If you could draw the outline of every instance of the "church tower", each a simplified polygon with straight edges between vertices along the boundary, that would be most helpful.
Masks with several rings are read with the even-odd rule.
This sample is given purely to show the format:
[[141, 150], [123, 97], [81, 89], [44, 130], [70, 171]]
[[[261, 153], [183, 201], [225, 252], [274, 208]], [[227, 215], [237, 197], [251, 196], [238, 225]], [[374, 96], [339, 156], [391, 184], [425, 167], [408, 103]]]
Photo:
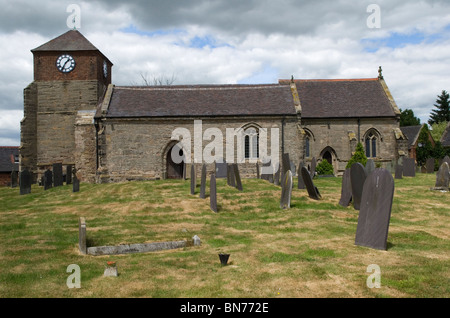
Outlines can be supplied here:
[[111, 69], [113, 64], [77, 30], [71, 30], [32, 50], [34, 61], [34, 81], [24, 89], [24, 117], [21, 122], [20, 170], [28, 169], [36, 175], [41, 174], [54, 163], [60, 163], [66, 165], [75, 163], [75, 137], [74, 128], [77, 115], [79, 111], [95, 111], [111, 80]]

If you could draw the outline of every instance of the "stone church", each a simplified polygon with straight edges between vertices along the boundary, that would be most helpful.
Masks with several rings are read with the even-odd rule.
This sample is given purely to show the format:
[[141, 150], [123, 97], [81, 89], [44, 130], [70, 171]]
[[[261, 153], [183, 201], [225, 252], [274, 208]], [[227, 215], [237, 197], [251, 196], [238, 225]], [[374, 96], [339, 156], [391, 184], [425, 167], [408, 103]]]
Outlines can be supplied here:
[[[278, 163], [283, 153], [289, 153], [291, 160], [298, 166], [299, 162], [310, 163], [313, 157], [331, 162], [335, 175], [341, 175], [358, 142], [363, 144], [367, 156], [383, 166], [408, 153], [408, 141], [399, 128], [400, 112], [382, 76], [381, 67], [376, 78], [315, 80], [283, 79], [273, 84], [241, 85], [115, 86], [112, 82], [112, 62], [77, 30], [71, 30], [32, 50], [34, 61], [34, 81], [24, 89], [24, 117], [21, 124], [20, 170], [29, 169], [37, 180], [54, 162], [74, 166], [81, 181], [100, 183], [151, 179], [182, 178], [191, 164], [202, 165], [194, 153], [206, 152], [214, 139], [216, 146], [211, 154], [230, 163], [240, 152], [242, 159], [238, 161], [242, 177], [257, 177], [256, 162], [260, 165], [264, 160], [260, 136], [265, 133], [267, 142], [266, 153], [278, 155]], [[173, 133], [178, 129], [188, 132], [192, 138], [178, 137]], [[214, 171], [214, 163], [208, 162], [208, 172]], [[173, 160], [172, 152], [178, 154], [183, 160]]]

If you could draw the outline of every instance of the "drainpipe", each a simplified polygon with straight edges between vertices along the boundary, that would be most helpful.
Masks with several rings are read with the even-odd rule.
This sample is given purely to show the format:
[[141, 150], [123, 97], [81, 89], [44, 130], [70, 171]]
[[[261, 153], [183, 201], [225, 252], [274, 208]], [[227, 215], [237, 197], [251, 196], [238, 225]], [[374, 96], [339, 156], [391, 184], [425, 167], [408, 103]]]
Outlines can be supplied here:
[[282, 122], [282, 142], [281, 146], [282, 154], [284, 154], [284, 131], [285, 121], [285, 117], [283, 117]]
[[358, 127], [358, 142], [357, 142], [358, 144], [361, 140], [360, 135], [360, 124], [361, 126], [360, 122], [360, 118], [357, 119]]

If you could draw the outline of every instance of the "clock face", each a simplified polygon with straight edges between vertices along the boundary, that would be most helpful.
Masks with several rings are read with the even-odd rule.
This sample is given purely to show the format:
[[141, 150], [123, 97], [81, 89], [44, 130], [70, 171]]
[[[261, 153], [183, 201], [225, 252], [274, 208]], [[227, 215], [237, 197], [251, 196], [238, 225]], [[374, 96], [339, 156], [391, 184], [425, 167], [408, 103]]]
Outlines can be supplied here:
[[103, 63], [103, 74], [105, 78], [107, 78], [108, 72], [108, 68], [107, 63], [105, 60]]
[[75, 62], [74, 58], [70, 55], [66, 54], [62, 54], [64, 55], [59, 56], [56, 62], [56, 66], [60, 72], [67, 73], [71, 72], [75, 67]]

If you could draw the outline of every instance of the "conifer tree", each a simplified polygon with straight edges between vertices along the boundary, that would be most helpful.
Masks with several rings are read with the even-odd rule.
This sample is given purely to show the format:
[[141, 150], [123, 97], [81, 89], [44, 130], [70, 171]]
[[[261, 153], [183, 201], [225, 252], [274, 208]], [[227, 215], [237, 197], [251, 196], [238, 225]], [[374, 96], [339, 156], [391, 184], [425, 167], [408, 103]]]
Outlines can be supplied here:
[[443, 90], [441, 94], [436, 101], [436, 104], [433, 105], [437, 108], [431, 111], [430, 118], [428, 122], [431, 126], [435, 123], [439, 123], [443, 121], [450, 121], [450, 96], [447, 91]]
[[367, 157], [366, 157], [363, 145], [359, 142], [358, 143], [354, 154], [349, 161], [346, 166], [346, 168], [350, 168], [352, 164], [358, 162], [365, 166], [367, 162]]

